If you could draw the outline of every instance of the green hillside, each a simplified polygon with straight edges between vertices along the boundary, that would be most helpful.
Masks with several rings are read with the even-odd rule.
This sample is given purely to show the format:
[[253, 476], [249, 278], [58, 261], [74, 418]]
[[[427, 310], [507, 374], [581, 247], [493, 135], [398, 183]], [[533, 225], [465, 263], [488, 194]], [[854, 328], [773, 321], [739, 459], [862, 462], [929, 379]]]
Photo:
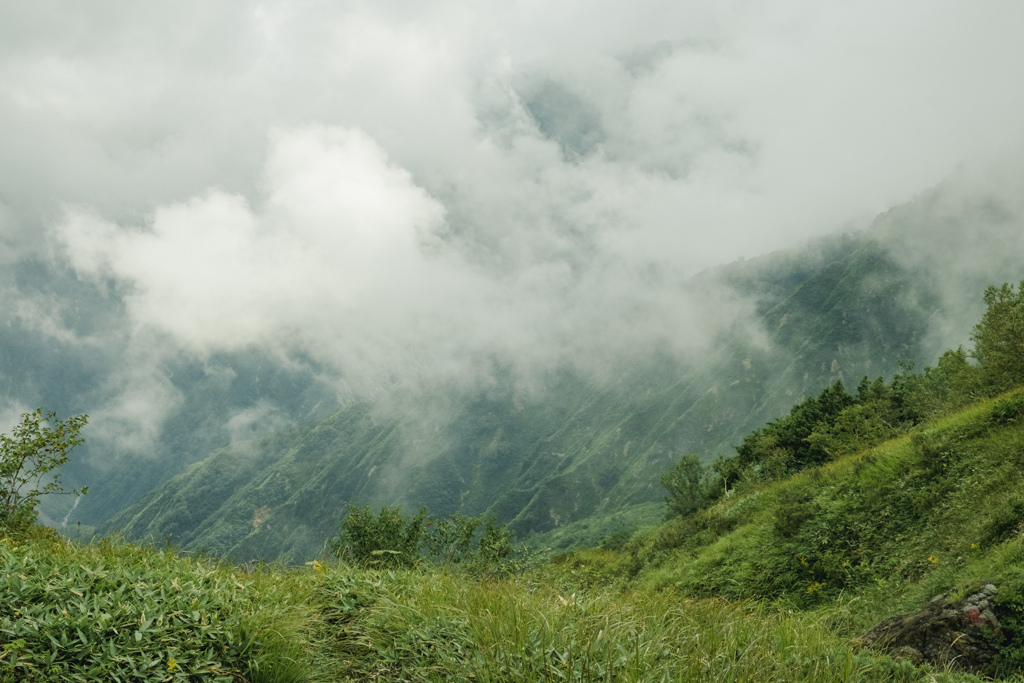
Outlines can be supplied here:
[[[548, 563], [529, 553], [497, 565], [373, 569], [322, 558], [295, 569], [232, 565], [109, 542], [84, 547], [40, 533], [37, 539], [0, 538], [0, 680], [130, 680], [367, 681], [642, 681], [973, 682], [988, 678], [1019, 681], [1024, 662], [1024, 386], [912, 427], [903, 436], [778, 480], [750, 477], [712, 505], [636, 536], [618, 550], [585, 550], [554, 556]], [[965, 605], [962, 619], [973, 631], [954, 637], [946, 660], [922, 660], [907, 649], [874, 644], [864, 631], [889, 617], [934, 605], [938, 594], [946, 604]], [[1014, 374], [985, 364], [972, 370], [989, 385]]]

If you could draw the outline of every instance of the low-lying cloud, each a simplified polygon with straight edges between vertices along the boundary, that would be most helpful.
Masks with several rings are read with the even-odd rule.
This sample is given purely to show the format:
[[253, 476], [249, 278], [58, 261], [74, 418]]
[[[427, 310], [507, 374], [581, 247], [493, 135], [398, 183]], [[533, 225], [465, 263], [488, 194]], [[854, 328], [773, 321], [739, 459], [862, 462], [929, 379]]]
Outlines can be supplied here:
[[326, 365], [364, 393], [386, 372], [392, 379], [457, 370], [493, 354], [503, 361], [547, 367], [569, 362], [583, 368], [629, 347], [631, 356], [660, 344], [680, 353], [709, 343], [719, 329], [714, 324], [696, 328], [698, 306], [678, 289], [678, 277], [645, 279], [605, 253], [575, 254], [566, 263], [548, 262], [494, 274], [465, 256], [448, 236], [444, 205], [415, 184], [409, 172], [394, 165], [377, 143], [361, 130], [315, 125], [271, 132], [267, 161], [255, 200], [213, 188], [185, 201], [158, 207], [143, 225], [118, 225], [87, 208], [69, 207], [54, 233], [63, 256], [79, 277], [98, 283], [114, 282], [134, 337], [149, 338], [146, 349], [160, 348], [152, 339], [164, 339], [167, 351], [203, 357], [255, 348], [272, 349], [284, 360], [299, 353]]

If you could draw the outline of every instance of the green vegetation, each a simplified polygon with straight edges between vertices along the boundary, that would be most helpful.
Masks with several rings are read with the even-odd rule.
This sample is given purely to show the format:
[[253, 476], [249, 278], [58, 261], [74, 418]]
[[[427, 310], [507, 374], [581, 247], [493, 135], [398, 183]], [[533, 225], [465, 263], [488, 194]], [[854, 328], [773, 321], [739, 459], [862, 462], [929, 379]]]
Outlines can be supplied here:
[[[807, 681], [816, 683], [978, 681], [973, 675], [859, 648], [854, 636], [886, 617], [920, 607], [937, 593], [969, 594], [988, 582], [999, 586], [992, 608], [1001, 624], [999, 655], [986, 673], [1016, 681], [1024, 668], [1024, 387], [957, 408], [966, 387], [981, 396], [994, 390], [985, 361], [971, 367], [958, 350], [924, 373], [861, 384], [855, 397], [835, 383], [816, 398], [801, 401], [788, 418], [820, 417], [815, 424], [799, 423], [804, 442], [821, 448], [786, 458], [787, 468], [757, 467], [778, 454], [764, 448], [708, 468], [689, 457], [665, 476], [678, 513], [660, 526], [632, 526], [625, 517], [599, 548], [563, 553], [541, 563], [513, 557], [482, 572], [477, 561], [507, 557], [510, 535], [491, 517], [403, 515], [398, 507], [349, 508], [330, 547], [346, 561], [317, 558], [300, 567], [243, 565], [106, 541], [84, 546], [42, 534], [0, 540], [0, 680], [19, 681], [523, 681]], [[776, 450], [785, 448], [794, 426], [784, 418], [754, 432], [752, 443], [776, 436]], [[736, 477], [720, 491], [708, 482], [731, 468]], [[928, 409], [939, 418], [896, 419]]]
[[339, 535], [327, 543], [335, 556], [364, 566], [389, 568], [414, 567], [426, 560], [448, 566], [457, 564], [474, 565], [479, 568], [494, 568], [513, 552], [513, 534], [503, 525], [498, 524], [493, 516], [482, 515], [472, 518], [457, 514], [448, 518], [428, 517], [427, 507], [422, 507], [416, 515], [407, 519], [402, 513], [400, 507], [383, 507], [376, 516], [369, 507], [360, 508], [349, 504], [348, 513], [342, 521]]
[[920, 279], [906, 270], [885, 247], [867, 234], [833, 239], [798, 252], [775, 254], [704, 273], [685, 285], [696, 299], [726, 296], [757, 302], [759, 323], [728, 328], [714, 342], [715, 352], [700, 363], [687, 364], [668, 354], [653, 353], [611, 367], [600, 377], [563, 367], [524, 382], [514, 368], [495, 364], [479, 382], [437, 380], [398, 388], [372, 401], [356, 402], [315, 423], [215, 452], [101, 525], [100, 533], [123, 532], [128, 539], [159, 543], [171, 535], [183, 549], [243, 560], [278, 557], [299, 565], [315, 556], [338, 528], [348, 504], [416, 508], [425, 504], [439, 516], [492, 514], [523, 538], [662, 501], [661, 474], [686, 453], [699, 456], [704, 463], [730, 452], [750, 431], [787, 412], [794, 404], [845, 378], [857, 379], [869, 371], [890, 378], [900, 357], [924, 362], [938, 353], [923, 342], [935, 301], [921, 297]]
[[[935, 419], [982, 397], [991, 396], [1024, 379], [1024, 281], [1016, 295], [1007, 283], [1000, 290], [990, 286], [983, 295], [988, 308], [974, 330], [976, 366], [969, 365], [963, 347], [943, 353], [936, 368], [926, 368], [923, 374], [912, 374], [913, 362], [900, 362], [904, 372], [895, 376], [887, 386], [881, 376], [872, 382], [864, 376], [854, 397], [847, 393], [841, 380], [794, 406], [788, 414], [746, 435], [733, 458], [720, 458], [713, 464], [714, 478], [695, 456], [684, 456], [660, 478], [667, 491], [668, 517], [691, 515], [729, 492], [729, 485], [743, 487], [782, 478], [866, 450], [906, 433], [928, 419]], [[916, 433], [912, 439], [917, 449], [935, 449], [934, 437], [926, 437]], [[997, 407], [1009, 416], [1002, 424], [1016, 419], [1015, 408]]]
[[975, 342], [974, 356], [984, 370], [984, 381], [990, 386], [1005, 389], [1024, 382], [1024, 280], [1015, 293], [1011, 285], [1004, 283], [1000, 289], [990, 285], [983, 295], [987, 308], [985, 315], [975, 328], [972, 338]]
[[292, 598], [287, 593], [303, 587], [266, 572], [240, 572], [208, 560], [195, 560], [164, 552], [105, 541], [87, 547], [59, 540], [40, 540], [24, 543], [8, 539], [0, 545], [0, 681], [237, 681], [240, 675], [251, 682], [297, 680], [296, 648], [289, 644], [294, 616], [281, 603]]
[[719, 494], [714, 482], [709, 481], [709, 472], [697, 456], [688, 455], [683, 457], [670, 469], [661, 475], [661, 484], [668, 492], [665, 501], [668, 507], [668, 517], [689, 515], [703, 508]]
[[[69, 461], [69, 452], [84, 441], [79, 434], [89, 418], [85, 415], [58, 420], [54, 412], [44, 414], [40, 408], [33, 412], [22, 415], [22, 421], [12, 429], [11, 435], [0, 434], [0, 528], [18, 532], [32, 527], [37, 519], [37, 506], [42, 495], [63, 493], [57, 474], [49, 474]], [[69, 492], [75, 496], [87, 493], [87, 487]], [[48, 475], [50, 480], [43, 484]]]
[[[974, 365], [962, 348], [942, 355], [936, 368], [861, 383], [853, 396], [838, 381], [747, 436], [735, 457], [704, 466], [695, 457], [683, 457], [664, 475], [671, 517], [660, 526], [638, 526], [606, 515], [601, 527], [611, 531], [598, 548], [570, 551], [537, 563], [537, 556], [509, 557], [510, 535], [490, 516], [404, 517], [399, 507], [349, 508], [329, 545], [341, 562], [323, 556], [301, 566], [241, 565], [107, 541], [85, 546], [39, 534], [9, 535], [0, 542], [0, 680], [421, 681], [843, 681], [978, 681], [974, 675], [861, 649], [854, 637], [882, 619], [919, 608], [940, 592], [965, 596], [990, 583], [999, 586], [991, 607], [1002, 629], [991, 634], [1001, 651], [984, 673], [1002, 680], [1020, 680], [1024, 666], [1024, 386], [1005, 390], [1009, 377], [1024, 376], [1024, 356], [1001, 353], [1018, 339], [1019, 296], [1006, 286], [985, 298], [989, 309], [975, 329]], [[323, 439], [321, 424], [305, 432], [304, 439]]]
[[108, 541], [85, 547], [64, 541], [16, 545], [8, 541], [2, 547], [4, 601], [0, 607], [0, 681], [399, 681], [738, 681], [797, 680], [821, 682], [971, 680], [855, 650], [838, 626], [852, 619], [848, 603], [808, 612], [788, 611], [764, 602], [688, 598], [675, 592], [623, 589], [611, 584], [579, 586], [581, 575], [564, 562], [524, 576], [484, 577], [432, 568], [377, 570], [317, 561], [296, 569], [233, 566]]

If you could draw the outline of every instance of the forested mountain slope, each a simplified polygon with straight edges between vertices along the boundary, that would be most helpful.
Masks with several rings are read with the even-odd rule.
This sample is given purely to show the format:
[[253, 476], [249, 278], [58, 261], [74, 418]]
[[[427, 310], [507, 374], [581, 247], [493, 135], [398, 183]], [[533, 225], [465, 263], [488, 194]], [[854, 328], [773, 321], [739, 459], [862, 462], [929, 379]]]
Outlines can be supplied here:
[[[966, 342], [970, 323], [978, 317], [982, 279], [1014, 267], [1006, 251], [993, 251], [988, 270], [962, 261], [979, 258], [977, 250], [961, 249], [961, 285], [951, 296], [944, 271], [929, 264], [950, 262], [959, 246], [942, 238], [961, 228], [938, 190], [881, 216], [871, 230], [826, 239], [810, 246], [736, 263], [698, 275], [685, 286], [710, 295], [727, 290], [756, 302], [757, 325], [736, 327], [722, 336], [714, 354], [692, 367], [666, 356], [638, 359], [598, 380], [567, 368], [524, 383], [513, 369], [496, 363], [485, 379], [472, 382], [435, 380], [346, 407], [314, 424], [217, 452], [111, 519], [102, 531], [123, 530], [129, 538], [176, 539], [184, 548], [203, 549], [240, 558], [285, 556], [297, 561], [315, 552], [336, 529], [346, 503], [426, 505], [436, 514], [491, 512], [521, 534], [544, 531], [584, 518], [662, 499], [658, 476], [683, 454], [696, 453], [706, 459], [731, 454], [744, 435], [839, 378], [853, 386], [863, 376], [893, 375], [900, 359], [933, 364], [940, 348]], [[978, 231], [1005, 236], [1009, 219], [983, 203], [955, 209], [959, 221], [970, 215]]]

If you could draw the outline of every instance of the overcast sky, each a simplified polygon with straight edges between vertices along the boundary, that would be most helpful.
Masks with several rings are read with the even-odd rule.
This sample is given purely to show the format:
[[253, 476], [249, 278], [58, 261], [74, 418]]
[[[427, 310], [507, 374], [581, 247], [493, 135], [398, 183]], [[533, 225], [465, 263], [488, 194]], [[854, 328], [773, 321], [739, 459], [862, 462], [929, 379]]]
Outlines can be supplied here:
[[0, 9], [0, 264], [40, 258], [109, 293], [119, 304], [116, 329], [86, 333], [61, 327], [61, 301], [29, 300], [7, 287], [6, 302], [25, 324], [63, 343], [105, 345], [115, 332], [138, 361], [121, 379], [126, 397], [116, 410], [159, 413], [158, 358], [171, 352], [203, 356], [255, 347], [308, 356], [353, 379], [354, 368], [405, 365], [437, 371], [483, 348], [528, 355], [602, 359], [609, 349], [655, 333], [686, 347], [708, 342], [692, 324], [696, 314], [721, 302], [679, 300], [673, 284], [705, 267], [801, 243], [811, 237], [867, 224], [875, 215], [937, 183], [959, 168], [988, 169], [1024, 154], [1024, 3], [1014, 0], [680, 2], [672, 1], [391, 2], [190, 0], [176, 2], [11, 0]]

